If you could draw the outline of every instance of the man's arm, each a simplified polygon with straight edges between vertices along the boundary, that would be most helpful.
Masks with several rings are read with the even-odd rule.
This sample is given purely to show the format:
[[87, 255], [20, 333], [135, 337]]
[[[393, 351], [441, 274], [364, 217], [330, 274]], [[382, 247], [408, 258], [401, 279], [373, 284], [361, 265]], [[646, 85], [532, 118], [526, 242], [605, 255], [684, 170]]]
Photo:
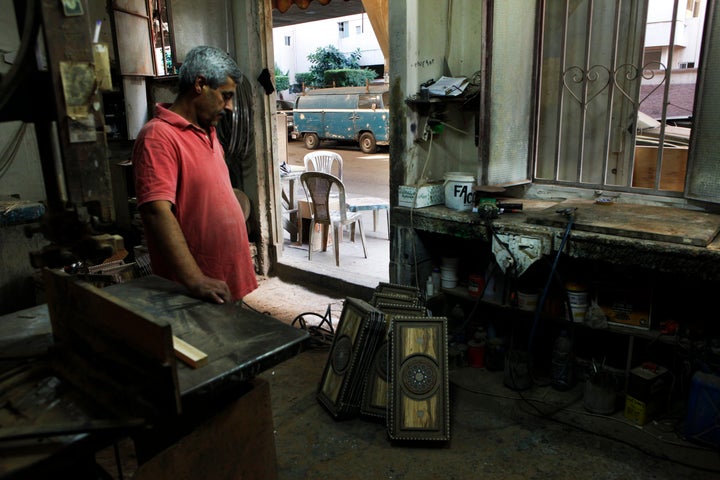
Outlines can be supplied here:
[[189, 290], [190, 294], [198, 298], [219, 303], [223, 303], [232, 299], [228, 286], [224, 281], [207, 277], [201, 270], [190, 252], [185, 238], [175, 216], [172, 211], [172, 204], [167, 201], [153, 201], [140, 206], [139, 209], [143, 222], [145, 234], [152, 238], [160, 254], [164, 256], [166, 262], [173, 270], [179, 281]]

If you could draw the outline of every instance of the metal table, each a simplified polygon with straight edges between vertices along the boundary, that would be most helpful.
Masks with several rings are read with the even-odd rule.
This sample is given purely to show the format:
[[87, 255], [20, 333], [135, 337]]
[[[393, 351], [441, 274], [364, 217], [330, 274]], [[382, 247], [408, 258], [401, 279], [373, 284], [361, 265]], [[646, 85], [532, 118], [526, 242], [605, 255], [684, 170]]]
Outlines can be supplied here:
[[[146, 380], [130, 365], [135, 356], [126, 356], [128, 345], [137, 340], [155, 339], [146, 329], [121, 329], [110, 332], [111, 342], [103, 343], [105, 324], [132, 324], [119, 311], [141, 312], [146, 321], [162, 329], [172, 329], [172, 334], [208, 354], [208, 364], [195, 370], [181, 362], [162, 360], [160, 367], [168, 376], [176, 378], [181, 407], [178, 416], [154, 422], [154, 425], [179, 424], [199, 406], [211, 415], [216, 397], [251, 382], [256, 375], [298, 354], [309, 337], [306, 331], [295, 328], [269, 316], [235, 304], [215, 305], [188, 297], [180, 285], [156, 276], [148, 276], [98, 290], [81, 282], [81, 290], [90, 296], [81, 299], [75, 291], [64, 292], [54, 302], [67, 304], [59, 307], [48, 298], [52, 308], [45, 304], [0, 317], [0, 406], [0, 479], [40, 478], [61, 471], [78, 472], [79, 465], [94, 463], [94, 453], [146, 426], [147, 418], [124, 414], [122, 392], [108, 392], [105, 384], [97, 376], [103, 373], [117, 382], [111, 386], [122, 388], [128, 378], [127, 391], [141, 391], [131, 382]], [[78, 370], [76, 360], [71, 358], [67, 366], [58, 368], [57, 354], [63, 350], [61, 343], [72, 337], [67, 330], [82, 332], [89, 324], [93, 329], [91, 339], [99, 338], [92, 356], [82, 347], [67, 349], [88, 363]], [[58, 308], [74, 311], [60, 322], [52, 319], [50, 312]], [[163, 407], [174, 394], [163, 392], [157, 403]], [[102, 352], [108, 345], [117, 347], [117, 352]], [[108, 403], [113, 397], [118, 399], [114, 406]], [[123, 369], [133, 374], [125, 378]]]

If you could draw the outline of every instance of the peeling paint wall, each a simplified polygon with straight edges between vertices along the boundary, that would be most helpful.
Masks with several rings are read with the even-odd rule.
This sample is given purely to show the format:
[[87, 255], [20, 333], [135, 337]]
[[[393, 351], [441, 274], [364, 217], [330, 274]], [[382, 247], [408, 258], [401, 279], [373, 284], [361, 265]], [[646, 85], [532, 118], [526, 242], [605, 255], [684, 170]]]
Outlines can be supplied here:
[[[477, 172], [478, 150], [474, 139], [475, 117], [472, 111], [461, 112], [457, 105], [446, 105], [429, 113], [421, 107], [412, 104], [413, 97], [419, 94], [421, 84], [429, 80], [438, 80], [442, 75], [473, 78], [482, 68], [482, 2], [470, 1], [428, 1], [413, 2], [390, 2], [391, 83], [393, 87], [393, 95], [400, 96], [403, 102], [402, 111], [397, 117], [398, 121], [406, 117], [402, 150], [392, 150], [401, 156], [391, 160], [404, 163], [404, 171], [393, 180], [398, 184], [412, 184], [425, 180], [441, 180], [446, 172], [456, 171]], [[431, 125], [435, 119], [443, 123], [439, 133], [423, 138], [426, 125]], [[401, 138], [396, 133], [393, 143]]]

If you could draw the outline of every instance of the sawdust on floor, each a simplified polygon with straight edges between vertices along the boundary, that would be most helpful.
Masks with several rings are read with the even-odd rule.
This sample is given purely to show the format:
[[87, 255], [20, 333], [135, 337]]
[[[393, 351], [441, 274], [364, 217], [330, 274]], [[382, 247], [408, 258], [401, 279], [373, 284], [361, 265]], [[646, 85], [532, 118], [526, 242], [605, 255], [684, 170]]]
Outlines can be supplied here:
[[[324, 317], [329, 305], [333, 321], [335, 326], [341, 314], [344, 298], [330, 293], [319, 293], [312, 289], [303, 286], [284, 282], [276, 277], [258, 276], [259, 288], [242, 299], [247, 306], [262, 313], [267, 314], [285, 323], [291, 324], [298, 316], [310, 312]], [[307, 315], [308, 319], [313, 317]]]

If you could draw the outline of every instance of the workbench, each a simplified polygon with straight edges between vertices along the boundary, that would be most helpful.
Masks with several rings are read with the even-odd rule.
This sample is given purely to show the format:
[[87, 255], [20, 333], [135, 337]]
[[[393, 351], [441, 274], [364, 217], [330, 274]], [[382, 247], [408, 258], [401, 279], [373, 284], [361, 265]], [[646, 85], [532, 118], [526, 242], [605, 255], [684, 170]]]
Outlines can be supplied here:
[[[698, 211], [670, 207], [622, 203], [598, 204], [591, 200], [563, 200], [519, 199], [508, 198], [498, 200], [523, 203], [523, 210], [516, 213], [505, 213], [491, 221], [499, 234], [539, 239], [543, 254], [547, 255], [558, 250], [568, 218], [556, 213], [567, 208], [575, 209], [572, 230], [565, 252], [569, 257], [600, 261], [626, 266], [638, 266], [715, 281], [720, 279], [720, 215]], [[393, 207], [392, 214], [396, 225], [401, 229], [417, 230], [464, 239], [473, 239], [490, 243], [492, 239], [485, 220], [476, 212], [452, 210], [442, 205], [421, 208]], [[396, 266], [398, 283], [402, 283], [405, 266]]]
[[[187, 296], [180, 285], [153, 275], [99, 289], [56, 273], [45, 275], [48, 303], [0, 317], [0, 406], [0, 478], [47, 478], [66, 471], [78, 479], [84, 465], [92, 471], [95, 453], [123, 438], [133, 438], [141, 465], [137, 478], [173, 478], [172, 464], [186, 472], [196, 471], [222, 473], [228, 478], [273, 478], [276, 472], [268, 387], [256, 375], [300, 353], [309, 334], [274, 318], [237, 304], [214, 305]], [[171, 347], [156, 348], [157, 339], [171, 340], [169, 333], [207, 354], [207, 364], [196, 369], [176, 360]], [[160, 360], [147, 353], [155, 350], [170, 352]], [[145, 385], [148, 380], [156, 382], [163, 390], [158, 392], [158, 385]]]

